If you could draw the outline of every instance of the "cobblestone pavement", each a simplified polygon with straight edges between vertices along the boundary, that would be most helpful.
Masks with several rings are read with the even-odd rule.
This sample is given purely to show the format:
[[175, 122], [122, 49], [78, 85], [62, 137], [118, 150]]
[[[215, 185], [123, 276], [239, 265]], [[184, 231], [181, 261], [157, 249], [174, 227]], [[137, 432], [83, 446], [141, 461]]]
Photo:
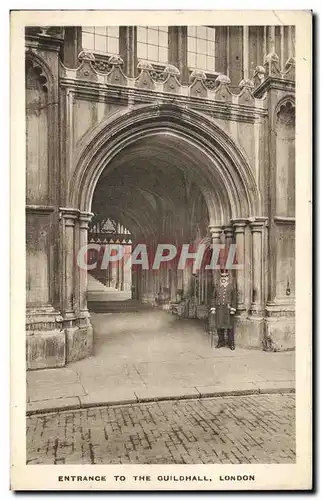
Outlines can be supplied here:
[[295, 463], [295, 394], [268, 394], [264, 395], [232, 396], [193, 400], [180, 400], [86, 409], [27, 417], [27, 464], [63, 464], [168, 463], [186, 464], [197, 463]]

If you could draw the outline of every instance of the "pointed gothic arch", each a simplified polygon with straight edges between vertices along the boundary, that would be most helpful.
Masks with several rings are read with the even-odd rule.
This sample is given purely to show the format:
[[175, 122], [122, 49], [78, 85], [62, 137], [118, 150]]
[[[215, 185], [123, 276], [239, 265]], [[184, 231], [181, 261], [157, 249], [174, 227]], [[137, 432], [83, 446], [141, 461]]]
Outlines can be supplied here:
[[196, 111], [173, 104], [160, 104], [138, 106], [130, 110], [120, 111], [112, 115], [82, 138], [78, 145], [78, 153], [75, 157], [73, 175], [69, 188], [68, 203], [74, 208], [84, 211], [90, 211], [94, 189], [103, 171], [113, 159], [128, 146], [143, 138], [161, 136], [180, 143], [191, 153], [192, 164], [186, 166], [195, 170], [200, 180], [200, 187], [208, 207], [211, 224], [226, 223], [232, 218], [251, 217], [259, 213], [261, 206], [260, 194], [251, 168], [245, 154], [228, 133], [224, 131], [209, 117]]

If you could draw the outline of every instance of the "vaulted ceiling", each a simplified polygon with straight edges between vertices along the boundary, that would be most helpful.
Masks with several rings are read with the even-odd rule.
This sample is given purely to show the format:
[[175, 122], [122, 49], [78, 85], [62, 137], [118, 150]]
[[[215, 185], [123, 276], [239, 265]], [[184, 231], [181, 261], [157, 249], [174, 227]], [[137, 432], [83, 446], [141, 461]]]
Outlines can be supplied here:
[[164, 134], [139, 140], [125, 149], [110, 162], [104, 170], [96, 187], [93, 199], [92, 210], [96, 217], [104, 217], [108, 216], [118, 221], [130, 230], [136, 238], [150, 238], [180, 241], [193, 239], [199, 231], [204, 237], [209, 223], [207, 207], [200, 186], [202, 179], [197, 175], [200, 158], [183, 147], [183, 144], [171, 135]]

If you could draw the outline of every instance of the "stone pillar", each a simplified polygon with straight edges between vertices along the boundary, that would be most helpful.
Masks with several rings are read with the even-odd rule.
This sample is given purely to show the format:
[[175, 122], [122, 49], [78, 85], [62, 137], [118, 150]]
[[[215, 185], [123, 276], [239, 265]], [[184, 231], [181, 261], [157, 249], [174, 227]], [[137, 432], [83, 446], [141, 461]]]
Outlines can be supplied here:
[[275, 53], [275, 26], [269, 26], [268, 29], [268, 49], [269, 53]]
[[215, 71], [225, 75], [227, 75], [227, 63], [228, 55], [227, 51], [228, 41], [228, 30], [227, 26], [217, 26], [215, 29]]
[[[220, 226], [215, 225], [211, 225], [210, 224], [209, 229], [211, 235], [212, 245], [220, 245], [221, 243], [222, 227]], [[218, 274], [219, 270], [214, 269], [212, 273], [212, 283], [214, 287], [216, 283], [216, 278]]]
[[237, 310], [238, 314], [242, 314], [246, 311], [245, 300], [245, 228], [247, 223], [246, 219], [236, 219], [232, 221], [234, 229], [235, 235], [235, 239], [237, 259], [237, 263], [242, 265], [243, 267], [237, 270], [236, 274], [237, 278]]
[[231, 89], [236, 90], [238, 93], [240, 90], [238, 86], [240, 82], [243, 78], [243, 26], [229, 26], [229, 36], [228, 55], [229, 59], [228, 68], [228, 75], [231, 81]]
[[137, 37], [136, 26], [120, 26], [119, 31], [120, 37], [119, 41], [120, 49], [120, 55], [124, 62], [124, 72], [127, 76], [132, 78], [136, 76], [137, 66]]
[[64, 290], [63, 295], [63, 316], [64, 320], [71, 320], [75, 319], [74, 306], [75, 271], [75, 247], [74, 243], [75, 233], [75, 222], [79, 214], [78, 210], [63, 208], [61, 212], [63, 224], [63, 239], [64, 243], [63, 250], [64, 274], [63, 287]]
[[82, 31], [81, 27], [70, 26], [66, 26], [64, 30], [64, 42], [63, 46], [61, 50], [61, 54], [62, 60], [65, 66], [69, 68], [77, 68], [79, 64], [78, 56], [82, 49]]
[[116, 289], [119, 290], [120, 290], [120, 260], [117, 260], [116, 263]]
[[295, 27], [293, 26], [288, 26], [287, 29], [287, 59], [291, 57], [295, 57]]
[[246, 80], [250, 79], [249, 78], [249, 27], [247, 26], [243, 26], [243, 78]]
[[169, 63], [175, 66], [179, 69], [181, 82], [185, 84], [189, 82], [189, 70], [187, 64], [187, 26], [168, 26], [168, 38], [169, 42], [168, 47], [168, 55]]
[[264, 264], [263, 260], [264, 254], [263, 250], [264, 246], [264, 229], [266, 225], [267, 218], [259, 217], [251, 221], [250, 225], [252, 238], [252, 290], [251, 313], [256, 316], [261, 314], [263, 307], [263, 274]]
[[182, 271], [182, 281], [183, 293], [185, 297], [189, 297], [191, 295], [192, 291], [192, 279], [191, 268], [186, 265]]
[[[120, 284], [119, 288], [122, 292], [124, 289], [124, 266], [125, 262], [124, 255], [123, 255], [119, 262], [120, 262], [119, 277], [119, 282]], [[123, 249], [125, 252], [125, 248], [123, 245]]]
[[[80, 317], [82, 318], [89, 317], [89, 314], [87, 306], [87, 270], [80, 269], [79, 287], [79, 291], [80, 299], [79, 297], [80, 309]], [[79, 249], [83, 248], [88, 242], [88, 226], [93, 214], [86, 212], [80, 212], [79, 221]]]
[[225, 236], [225, 247], [227, 248], [231, 247], [230, 246], [233, 242], [233, 236], [234, 232], [233, 231], [233, 227], [229, 225], [223, 227], [223, 231]]

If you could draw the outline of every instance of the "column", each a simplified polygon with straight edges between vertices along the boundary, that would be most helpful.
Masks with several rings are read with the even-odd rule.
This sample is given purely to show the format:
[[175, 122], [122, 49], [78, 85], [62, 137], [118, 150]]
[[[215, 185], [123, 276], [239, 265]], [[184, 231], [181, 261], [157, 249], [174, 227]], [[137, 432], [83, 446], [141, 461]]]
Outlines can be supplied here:
[[260, 64], [264, 64], [263, 63], [268, 52], [267, 49], [267, 26], [264, 26], [263, 33], [263, 52], [262, 61], [260, 61]]
[[252, 315], [260, 314], [263, 307], [263, 268], [264, 270], [263, 261], [263, 234], [267, 219], [268, 218], [258, 217], [250, 222], [251, 233], [252, 237], [252, 298], [251, 307]]
[[217, 26], [215, 29], [215, 71], [219, 73], [227, 75], [227, 56], [228, 30], [228, 26]]
[[120, 278], [120, 262], [118, 259], [115, 264], [116, 264], [116, 282], [115, 287], [118, 291], [119, 290]]
[[184, 297], [190, 297], [192, 293], [192, 279], [191, 268], [186, 265], [182, 271], [182, 281], [183, 293]]
[[[85, 317], [89, 317], [89, 314], [87, 306], [87, 271], [84, 269], [80, 269], [79, 287], [80, 299], [80, 316], [84, 318]], [[91, 219], [93, 215], [92, 213], [84, 212], [80, 212], [79, 219], [79, 248], [84, 247], [88, 242], [88, 226]]]
[[280, 28], [280, 65], [281, 70], [284, 70], [285, 59], [284, 54], [284, 26], [282, 25], [278, 28]]
[[110, 286], [114, 288], [117, 288], [117, 261], [114, 261], [110, 263], [111, 267], [110, 268]]
[[[120, 284], [119, 288], [122, 292], [124, 289], [124, 266], [125, 262], [124, 255], [123, 255], [119, 262], [120, 262], [119, 278], [119, 282]], [[125, 253], [125, 248], [123, 244], [123, 249]]]
[[[221, 243], [222, 227], [220, 226], [215, 225], [211, 225], [210, 224], [209, 229], [211, 235], [212, 245], [220, 245]], [[212, 272], [212, 283], [214, 287], [216, 283], [216, 279], [219, 270], [215, 269]]]
[[77, 68], [79, 64], [78, 56], [82, 49], [82, 32], [81, 27], [67, 26], [64, 29], [64, 40], [62, 56], [62, 60], [65, 66], [69, 68]]
[[249, 78], [249, 27], [247, 26], [243, 26], [243, 78], [246, 80], [250, 79]]
[[136, 76], [137, 68], [137, 41], [136, 26], [120, 26], [119, 31], [120, 36], [119, 43], [120, 56], [121, 56], [124, 62], [124, 66], [123, 70], [125, 75], [132, 78]]
[[70, 320], [75, 318], [74, 305], [75, 269], [75, 247], [74, 242], [75, 222], [79, 214], [78, 210], [65, 208], [67, 209], [61, 209], [63, 225], [63, 230], [64, 234], [63, 239], [63, 251], [64, 273], [64, 282], [63, 286], [64, 290], [63, 297], [63, 305], [64, 319]]
[[169, 63], [175, 66], [179, 69], [180, 73], [180, 77], [181, 83], [185, 84], [189, 82], [189, 70], [187, 64], [187, 26], [169, 26], [168, 29], [168, 40], [169, 38], [168, 57]]
[[291, 26], [287, 26], [286, 28], [287, 46], [287, 55], [286, 59], [291, 58], [289, 57], [294, 57], [293, 45], [292, 40], [292, 28]]
[[239, 84], [243, 78], [243, 26], [229, 26], [229, 47], [228, 45], [229, 63], [228, 67], [229, 73], [229, 77], [231, 81], [231, 88], [240, 91]]
[[237, 287], [237, 308], [238, 314], [242, 314], [246, 311], [245, 300], [245, 229], [247, 221], [246, 219], [236, 219], [232, 221], [234, 229], [235, 237], [236, 251], [237, 259], [237, 263], [243, 266], [241, 269], [236, 269]]
[[225, 236], [225, 247], [229, 249], [230, 246], [233, 242], [233, 236], [234, 232], [233, 231], [233, 227], [229, 225], [227, 225], [223, 227], [223, 231]]
[[269, 26], [268, 29], [268, 45], [269, 53], [275, 53], [275, 26]]

